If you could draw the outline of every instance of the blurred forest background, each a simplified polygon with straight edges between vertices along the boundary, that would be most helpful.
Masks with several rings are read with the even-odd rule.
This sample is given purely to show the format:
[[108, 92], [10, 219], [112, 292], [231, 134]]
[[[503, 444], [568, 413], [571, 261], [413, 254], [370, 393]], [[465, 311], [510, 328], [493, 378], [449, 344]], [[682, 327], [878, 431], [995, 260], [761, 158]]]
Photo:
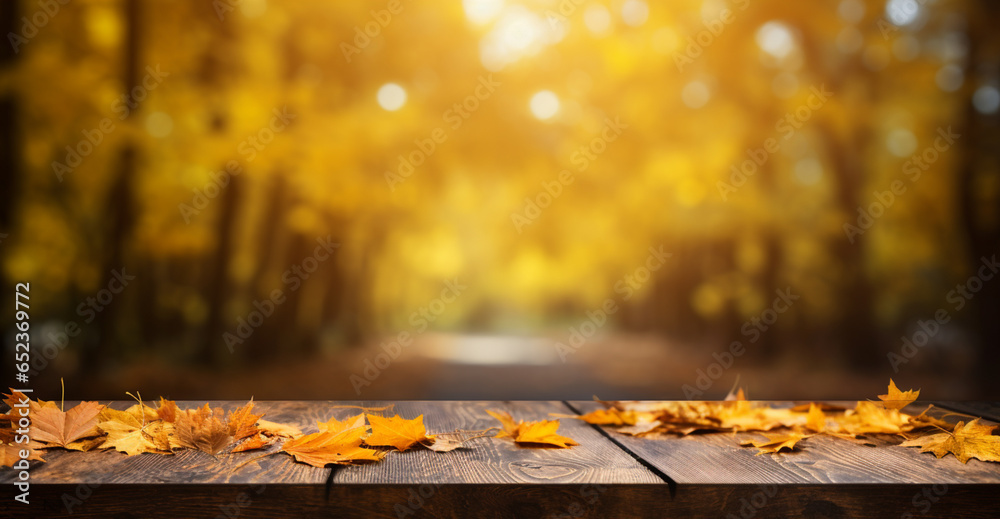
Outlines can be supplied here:
[[[865, 398], [892, 378], [933, 398], [1000, 398], [1000, 283], [981, 267], [1000, 245], [1000, 32], [1000, 3], [984, 0], [674, 0], [417, 0], [354, 2], [238, 0], [25, 0], [0, 3], [0, 20], [8, 45], [0, 47], [0, 246], [4, 293], [30, 281], [34, 386], [42, 397], [57, 397], [62, 376], [70, 398], [123, 398], [126, 390], [180, 398], [590, 398], [683, 398], [685, 384], [721, 398], [739, 377], [754, 398]], [[4, 316], [4, 379], [13, 381], [14, 330], [9, 307]], [[734, 341], [742, 354], [725, 361]]]

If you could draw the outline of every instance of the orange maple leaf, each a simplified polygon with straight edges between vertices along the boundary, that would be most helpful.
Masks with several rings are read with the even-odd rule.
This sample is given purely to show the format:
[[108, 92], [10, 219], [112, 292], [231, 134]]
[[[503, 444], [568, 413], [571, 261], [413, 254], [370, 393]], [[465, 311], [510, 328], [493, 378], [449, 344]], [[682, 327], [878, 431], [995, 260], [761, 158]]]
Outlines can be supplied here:
[[887, 395], [877, 395], [883, 402], [883, 406], [887, 409], [892, 409], [899, 410], [914, 402], [919, 396], [920, 390], [915, 390], [901, 391], [897, 388], [892, 379], [890, 379]]
[[397, 415], [391, 418], [368, 414], [367, 418], [371, 428], [371, 434], [363, 441], [369, 446], [391, 446], [400, 451], [404, 451], [418, 443], [429, 443], [433, 441], [433, 436], [428, 436], [423, 421], [423, 414], [413, 419], [405, 419]]
[[31, 411], [32, 416], [31, 431], [30, 435], [33, 440], [42, 443], [44, 448], [51, 447], [59, 447], [82, 450], [77, 441], [98, 435], [98, 417], [104, 407], [96, 402], [81, 402], [68, 411], [64, 412], [54, 405], [37, 404], [33, 403]]
[[254, 402], [251, 400], [247, 404], [236, 410], [231, 412], [228, 418], [228, 432], [236, 441], [256, 434], [260, 431], [257, 426], [258, 420], [264, 416], [264, 412], [258, 415], [253, 413]]
[[351, 428], [335, 433], [324, 431], [310, 434], [286, 441], [281, 447], [281, 450], [291, 455], [298, 461], [317, 467], [324, 467], [329, 464], [352, 464], [379, 461], [385, 456], [385, 452], [361, 447], [362, 438], [365, 433], [365, 428]]
[[566, 448], [579, 444], [573, 439], [556, 434], [560, 424], [558, 420], [546, 420], [534, 422], [514, 421], [513, 417], [507, 412], [496, 412], [488, 410], [486, 412], [501, 422], [503, 429], [495, 436], [499, 438], [510, 437], [517, 444], [523, 446], [553, 446], [561, 448]]
[[207, 402], [203, 407], [193, 410], [185, 410], [178, 413], [174, 424], [177, 443], [182, 447], [199, 450], [214, 455], [231, 442], [228, 426], [223, 420], [224, 415], [221, 409], [211, 409]]

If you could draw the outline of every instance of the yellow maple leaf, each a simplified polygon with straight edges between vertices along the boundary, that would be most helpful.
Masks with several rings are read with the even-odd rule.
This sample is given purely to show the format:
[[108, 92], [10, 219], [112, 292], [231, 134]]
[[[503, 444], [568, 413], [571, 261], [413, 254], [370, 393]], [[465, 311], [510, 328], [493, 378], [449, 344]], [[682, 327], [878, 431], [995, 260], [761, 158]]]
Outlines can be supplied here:
[[885, 434], [898, 434], [902, 432], [902, 427], [907, 423], [908, 419], [906, 415], [895, 409], [887, 409], [873, 402], [859, 401], [854, 409], [847, 412], [838, 421], [839, 428], [838, 432], [852, 434], [880, 433]]
[[433, 437], [427, 435], [423, 420], [423, 414], [414, 419], [405, 419], [397, 415], [391, 418], [368, 414], [367, 418], [371, 428], [371, 434], [363, 441], [369, 446], [391, 446], [400, 451], [404, 451], [418, 443], [429, 443], [433, 441]]
[[759, 449], [756, 455], [768, 453], [776, 453], [784, 449], [793, 450], [797, 443], [809, 437], [809, 435], [804, 435], [799, 433], [792, 432], [788, 433], [776, 434], [764, 434], [766, 441], [754, 440], [746, 440], [739, 443], [744, 446], [751, 445]]
[[156, 452], [160, 450], [153, 441], [153, 437], [145, 431], [143, 426], [137, 423], [129, 423], [116, 419], [101, 422], [100, 429], [107, 435], [99, 448], [104, 449], [113, 448], [130, 456], [150, 452]]
[[877, 395], [883, 402], [883, 406], [887, 409], [892, 409], [899, 410], [914, 402], [919, 396], [920, 390], [915, 390], [901, 391], [897, 388], [892, 379], [890, 379], [887, 395]]
[[994, 426], [982, 424], [978, 418], [967, 423], [959, 422], [955, 427], [953, 433], [945, 432], [923, 436], [909, 440], [900, 445], [904, 447], [920, 447], [920, 452], [932, 452], [938, 459], [950, 453], [966, 464], [969, 459], [976, 458], [982, 461], [1000, 462], [1000, 436], [993, 435]]

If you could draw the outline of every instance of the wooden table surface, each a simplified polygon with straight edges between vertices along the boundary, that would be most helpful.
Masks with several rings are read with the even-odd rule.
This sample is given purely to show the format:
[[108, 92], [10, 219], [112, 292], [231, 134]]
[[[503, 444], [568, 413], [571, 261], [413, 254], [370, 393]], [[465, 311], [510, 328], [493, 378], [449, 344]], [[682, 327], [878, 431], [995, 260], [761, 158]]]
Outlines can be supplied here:
[[[903, 517], [1000, 517], [1000, 464], [971, 460], [964, 465], [951, 455], [941, 459], [915, 449], [884, 444], [877, 449], [825, 436], [812, 437], [793, 453], [755, 456], [756, 449], [738, 446], [741, 439], [760, 436], [754, 433], [718, 433], [654, 439], [632, 437], [573, 419], [562, 419], [559, 432], [581, 443], [570, 449], [523, 449], [504, 439], [480, 438], [466, 448], [443, 454], [421, 449], [389, 454], [382, 462], [363, 466], [316, 468], [295, 462], [285, 454], [262, 457], [253, 452], [214, 457], [199, 451], [183, 451], [171, 456], [148, 454], [129, 457], [114, 451], [89, 452], [47, 451], [44, 463], [31, 463], [31, 505], [25, 506], [12, 500], [17, 472], [7, 468], [0, 472], [5, 494], [0, 502], [0, 517], [201, 517], [234, 519], [248, 517], [692, 517]], [[557, 414], [581, 414], [597, 408], [596, 402], [530, 401], [526, 402], [424, 401], [379, 402], [265, 401], [256, 404], [269, 420], [297, 425], [305, 432], [316, 432], [316, 421], [351, 416], [359, 410], [333, 406], [396, 404], [391, 411], [409, 419], [422, 414], [429, 433], [466, 429], [484, 429], [498, 425], [484, 410], [507, 410], [518, 419], [541, 420]], [[1000, 421], [1000, 404], [977, 402], [936, 404]], [[244, 402], [210, 402], [230, 411]], [[111, 407], [125, 409], [131, 402], [112, 402]], [[205, 402], [177, 402], [182, 407], [194, 407]]]

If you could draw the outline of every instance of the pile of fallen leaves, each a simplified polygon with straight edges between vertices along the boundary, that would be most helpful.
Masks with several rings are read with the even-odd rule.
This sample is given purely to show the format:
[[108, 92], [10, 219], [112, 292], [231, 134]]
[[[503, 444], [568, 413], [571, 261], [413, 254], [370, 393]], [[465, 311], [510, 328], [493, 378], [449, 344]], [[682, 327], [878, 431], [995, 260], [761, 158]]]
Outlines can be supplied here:
[[[392, 450], [400, 452], [419, 446], [436, 452], [448, 452], [464, 446], [470, 441], [491, 434], [496, 428], [479, 431], [459, 430], [429, 435], [424, 425], [422, 415], [409, 420], [398, 416], [384, 417], [377, 414], [389, 408], [369, 408], [350, 406], [364, 411], [355, 416], [340, 420], [332, 418], [325, 422], [317, 422], [318, 433], [304, 434], [298, 427], [263, 420], [264, 413], [255, 413], [253, 400], [227, 415], [221, 408], [212, 408], [209, 404], [193, 409], [180, 409], [174, 401], [161, 398], [155, 409], [141, 400], [124, 411], [87, 401], [81, 402], [68, 410], [52, 401], [33, 401], [13, 389], [4, 400], [11, 410], [0, 416], [0, 465], [11, 466], [20, 458], [19, 452], [26, 447], [15, 439], [25, 431], [18, 431], [18, 406], [28, 406], [31, 423], [27, 432], [30, 440], [27, 459], [42, 461], [43, 450], [58, 448], [79, 451], [114, 449], [129, 456], [147, 453], [169, 455], [185, 449], [202, 451], [212, 455], [260, 450], [278, 446], [268, 454], [287, 453], [297, 461], [319, 467], [331, 464], [354, 464], [380, 461]], [[515, 423], [509, 414], [488, 412], [500, 420], [504, 428], [496, 437], [511, 437], [520, 447], [545, 446], [566, 448], [578, 444], [571, 439], [555, 434], [559, 424], [556, 420]]]
[[964, 463], [973, 457], [983, 461], [1000, 462], [1000, 437], [994, 434], [996, 427], [981, 423], [979, 418], [953, 424], [928, 415], [934, 406], [930, 405], [919, 414], [908, 414], [901, 410], [919, 398], [919, 391], [902, 391], [890, 380], [887, 394], [879, 396], [880, 401], [859, 401], [853, 409], [826, 404], [813, 403], [787, 408], [776, 408], [765, 402], [748, 402], [742, 389], [720, 402], [680, 401], [615, 401], [601, 402], [607, 407], [576, 417], [592, 424], [612, 426], [622, 434], [651, 438], [713, 432], [761, 432], [765, 439], [743, 441], [740, 445], [756, 447], [761, 454], [795, 449], [798, 444], [813, 436], [826, 435], [875, 446], [874, 438], [878, 436], [902, 437], [902, 447], [919, 447], [922, 452], [932, 452], [939, 458], [951, 453]]

